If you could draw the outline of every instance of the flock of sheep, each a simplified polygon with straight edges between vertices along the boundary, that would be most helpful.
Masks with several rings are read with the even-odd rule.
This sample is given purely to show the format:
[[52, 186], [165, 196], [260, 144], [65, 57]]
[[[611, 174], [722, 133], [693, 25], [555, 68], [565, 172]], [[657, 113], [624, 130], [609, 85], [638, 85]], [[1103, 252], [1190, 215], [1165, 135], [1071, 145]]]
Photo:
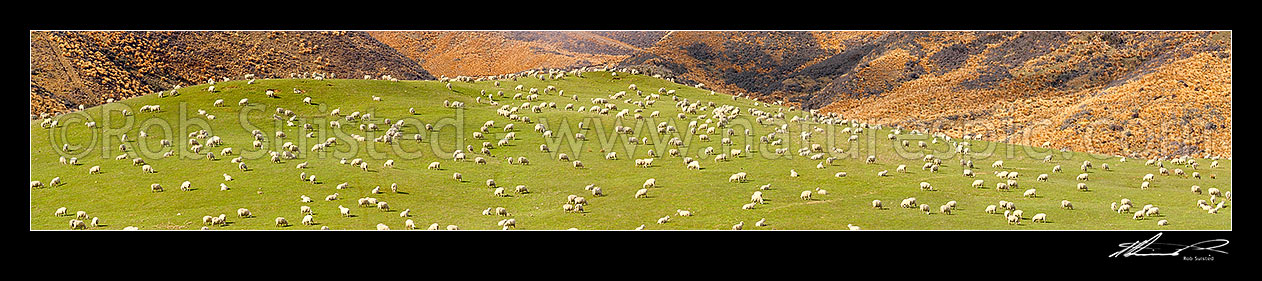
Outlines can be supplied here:
[[[755, 136], [751, 130], [737, 131], [728, 125], [734, 120], [746, 116], [752, 116], [757, 124], [770, 127], [774, 130], [766, 135], [758, 135], [758, 141], [775, 147], [775, 154], [792, 153], [783, 143], [784, 138], [795, 137], [808, 144], [825, 131], [819, 125], [844, 127], [841, 134], [851, 134], [845, 140], [854, 143], [865, 130], [873, 131], [882, 130], [884, 126], [843, 119], [838, 114], [825, 114], [814, 111], [790, 118], [785, 113], [794, 111], [793, 107], [770, 109], [771, 105], [743, 95], [732, 96], [732, 100], [744, 98], [753, 100], [753, 107], [744, 108], [730, 105], [718, 105], [711, 101], [692, 100], [675, 95], [673, 90], [662, 88], [644, 93], [636, 84], [629, 84], [626, 89], [604, 97], [580, 100], [578, 95], [566, 95], [565, 90], [550, 86], [540, 89], [518, 85], [512, 89], [518, 92], [510, 97], [503, 90], [492, 94], [484, 90], [474, 99], [476, 104], [493, 108], [501, 119], [485, 121], [472, 136], [474, 140], [485, 140], [480, 146], [470, 145], [451, 154], [451, 160], [433, 161], [425, 169], [440, 170], [444, 161], [486, 163], [500, 160], [511, 165], [531, 165], [525, 155], [504, 155], [492, 157], [492, 150], [521, 142], [516, 125], [533, 123], [527, 115], [553, 111], [568, 111], [611, 116], [618, 119], [642, 120], [646, 118], [660, 118], [661, 110], [652, 110], [659, 100], [669, 99], [681, 113], [672, 117], [688, 122], [687, 127], [677, 128], [664, 121], [646, 129], [665, 133], [690, 132], [704, 143], [713, 137], [725, 145], [732, 145], [735, 137]], [[394, 122], [389, 118], [381, 118], [369, 113], [354, 112], [344, 115], [340, 108], [330, 111], [330, 128], [359, 122], [358, 131], [351, 127], [350, 139], [332, 138], [317, 142], [305, 152], [290, 139], [305, 136], [289, 136], [282, 131], [270, 132], [252, 130], [252, 148], [263, 148], [264, 142], [284, 142], [279, 151], [268, 151], [268, 164], [303, 158], [303, 154], [317, 152], [348, 142], [379, 142], [422, 141], [422, 134], [405, 135], [402, 131], [403, 121]], [[704, 164], [701, 160], [686, 156], [679, 149], [687, 150], [681, 139], [675, 137], [664, 141], [671, 146], [668, 151], [661, 152], [650, 150], [641, 158], [629, 154], [635, 164], [627, 169], [677, 165], [681, 170], [699, 173], [703, 165], [719, 165], [747, 157], [754, 151], [750, 145], [737, 149], [715, 151], [712, 146], [699, 150], [701, 156], [712, 157], [713, 164]], [[219, 136], [211, 135], [204, 129], [187, 134], [187, 153], [195, 153], [210, 161], [235, 156], [228, 164], [243, 173], [250, 173], [254, 170], [229, 145], [248, 145], [227, 143]], [[587, 71], [606, 71], [638, 74], [634, 69], [582, 69], [566, 71], [533, 71], [495, 76], [442, 78], [440, 82], [449, 90], [453, 89], [452, 82], [494, 81], [496, 87], [510, 89], [501, 83], [526, 78], [544, 81], [580, 77]], [[322, 181], [339, 182], [321, 203], [304, 194], [297, 199], [303, 204], [296, 215], [302, 216], [300, 223], [306, 226], [321, 225], [315, 219], [317, 214], [311, 206], [336, 205], [341, 217], [354, 218], [353, 209], [338, 203], [342, 198], [339, 192], [351, 192], [360, 186], [323, 177]], [[365, 171], [377, 165], [385, 169], [416, 169], [420, 167], [405, 167], [391, 158], [374, 164], [360, 158], [342, 160], [310, 159], [286, 169], [299, 176], [294, 184], [319, 184], [316, 175], [306, 173], [310, 165], [342, 165]], [[959, 177], [976, 178], [968, 188], [988, 189], [987, 178], [979, 176], [970, 156], [971, 148], [968, 136], [958, 139], [938, 133], [930, 136], [930, 144], [920, 140], [915, 146], [924, 148], [931, 144], [946, 144], [953, 148], [963, 170]], [[1135, 187], [1150, 189], [1159, 176], [1189, 176], [1183, 169], [1193, 170], [1191, 177], [1200, 179], [1200, 163], [1185, 156], [1171, 159], [1150, 159], [1144, 165], [1152, 167], [1154, 174], [1147, 174]], [[571, 194], [560, 205], [562, 212], [580, 214], [591, 211], [595, 202], [608, 195], [606, 190], [594, 184], [584, 187], [592, 198]], [[1063, 172], [1059, 164], [1035, 177], [1035, 181], [1045, 182], [1054, 177], [1074, 178], [1076, 185], [1067, 187], [1084, 192], [1088, 191], [1089, 171], [1097, 168], [1088, 160], [1080, 165], [1081, 174], [1060, 176]], [[1005, 192], [1023, 186], [1019, 172], [1007, 170], [1003, 161], [995, 161], [989, 167], [993, 169], [994, 191]], [[953, 200], [942, 203], [936, 209], [914, 197], [901, 199], [899, 207], [929, 214], [953, 214], [961, 203]], [[1017, 207], [1015, 202], [1002, 201], [984, 208], [984, 214], [999, 215], [1009, 224], [1020, 224], [1025, 217], [1025, 211]], [[391, 184], [387, 189], [377, 186], [368, 190], [364, 197], [358, 198], [356, 207], [391, 212], [392, 205], [371, 196], [385, 192], [400, 193], [399, 184]], [[272, 118], [293, 127], [302, 127], [306, 138], [313, 138], [312, 130], [325, 124], [312, 124], [290, 109], [275, 107]], [[828, 152], [842, 152], [838, 149], [814, 143], [797, 150], [796, 154], [819, 162], [816, 169], [825, 169], [839, 159], [828, 157]], [[1199, 200], [1196, 205], [1209, 214], [1215, 214], [1231, 200], [1231, 192], [1209, 187], [1205, 192], [1209, 200]], [[1133, 206], [1131, 200], [1123, 199], [1109, 207], [1118, 213], [1133, 214], [1133, 218], [1139, 220], [1162, 215], [1158, 207], [1148, 204], [1141, 208]], [[505, 197], [532, 192], [525, 184], [504, 185], [492, 178], [483, 180], [489, 191], [488, 196]], [[256, 218], [247, 208], [238, 208], [236, 218], [229, 218], [226, 214], [204, 215], [202, 229], [228, 226], [230, 219], [246, 220]], [[130, 160], [143, 173], [161, 173], [142, 158], [129, 156], [133, 148], [126, 144], [128, 136], [123, 134], [116, 161]], [[926, 155], [913, 163], [899, 164], [893, 173], [908, 173], [908, 167], [919, 165], [923, 171], [937, 173], [944, 163], [941, 157]], [[736, 173], [730, 175], [728, 182], [738, 184], [779, 176], [800, 177], [802, 173], [790, 168], [783, 175]], [[506, 217], [495, 226], [505, 230], [517, 227], [519, 222], [505, 207], [487, 207], [481, 215]], [[79, 210], [69, 222], [70, 229], [83, 229], [100, 226], [101, 218], [87, 216], [86, 211]], [[392, 225], [407, 229], [416, 229], [410, 209], [403, 209], [399, 221], [377, 223], [376, 230], [388, 230]], [[771, 184], [764, 184], [754, 191], [748, 202], [739, 207], [743, 210], [752, 210], [768, 203], [763, 192], [771, 190]], [[628, 144], [647, 145], [657, 141], [637, 136], [634, 128], [618, 126], [614, 132], [626, 136]], [[634, 199], [650, 198], [650, 191], [660, 187], [656, 178], [646, 178], [640, 188], [632, 195]], [[656, 219], [657, 224], [670, 223], [672, 218], [681, 219], [697, 215], [692, 209], [684, 208]], [[952, 187], [928, 180], [911, 187], [922, 192], [933, 192]], [[817, 187], [801, 191], [799, 199], [809, 201], [828, 194], [827, 190]], [[575, 169], [586, 169], [584, 163], [564, 153], [556, 153], [554, 161], [566, 162]], [[542, 123], [534, 123], [533, 133], [545, 138], [557, 137], [557, 133]], [[31, 181], [31, 189], [63, 186], [77, 183], [65, 183], [59, 177], [51, 179], [46, 187], [42, 181]], [[564, 105], [541, 101], [540, 95], [553, 95], [574, 102]], [[1034, 200], [1046, 200], [1033, 187], [1022, 192], [1022, 197]], [[893, 141], [901, 134], [924, 135], [919, 131], [904, 132], [893, 127], [886, 138]], [[1052, 221], [1045, 212], [1039, 212], [1028, 218], [1035, 223], [1046, 223]], [[789, 134], [790, 123], [807, 124], [810, 128], [795, 135]], [[221, 191], [228, 191], [233, 177], [223, 172], [223, 181], [219, 185]], [[144, 105], [138, 114], [163, 111], [158, 105]], [[62, 157], [58, 163], [70, 166], [79, 166], [79, 159]], [[291, 226], [283, 215], [274, 217], [274, 225], [278, 227]], [[464, 102], [447, 100], [442, 103], [447, 108], [465, 107]], [[456, 224], [441, 228], [439, 223], [431, 223], [427, 229], [458, 230]], [[44, 128], [62, 126], [49, 117], [39, 125]], [[167, 192], [160, 183], [151, 183], [148, 192]], [[613, 151], [602, 155], [606, 161], [618, 160], [621, 156]], [[870, 208], [886, 210], [881, 200], [872, 200]], [[216, 80], [210, 79], [206, 95], [214, 95]], [[288, 98], [268, 89], [264, 94], [268, 98]], [[183, 181], [179, 188], [180, 192], [193, 190], [189, 181]], [[87, 174], [101, 174], [101, 165], [95, 165], [87, 170]], [[214, 108], [227, 106], [221, 98], [206, 106]], [[1073, 202], [1062, 200], [1060, 206], [1066, 210], [1074, 210]], [[168, 93], [159, 93], [160, 97], [177, 96], [179, 92], [179, 86]], [[503, 138], [487, 140], [494, 130], [503, 132]], [[197, 110], [199, 115], [212, 120], [215, 116], [206, 110]], [[868, 155], [863, 163], [876, 164], [878, 155]], [[68, 216], [68, 208], [60, 207], [53, 216]], [[874, 174], [878, 179], [892, 176], [887, 169]], [[465, 182], [462, 173], [453, 172], [451, 178], [458, 182]], [[744, 230], [744, 221], [737, 221], [730, 229]], [[754, 223], [754, 227], [768, 227], [764, 217]], [[538, 150], [543, 153], [554, 152], [545, 144], [540, 144]], [[588, 138], [582, 133], [575, 133], [574, 140], [584, 141]], [[174, 140], [162, 139], [159, 143], [172, 148]], [[377, 133], [380, 137], [370, 140], [360, 134]], [[249, 99], [241, 99], [236, 106], [252, 105]], [[301, 99], [305, 105], [312, 105], [312, 97], [306, 96]], [[1200, 186], [1190, 186], [1191, 192], [1202, 195]], [[1109, 163], [1101, 163], [1099, 171], [1110, 171]], [[849, 175], [843, 171], [832, 174], [838, 178], [845, 178]], [[373, 96], [364, 103], [382, 101], [381, 97]], [[1216, 156], [1208, 169], [1214, 169], [1219, 165]], [[1157, 225], [1169, 225], [1169, 221], [1162, 218]], [[434, 130], [432, 124], [425, 124], [424, 131]], [[901, 140], [901, 146], [912, 147], [909, 141]], [[97, 128], [93, 121], [84, 125], [90, 128]], [[848, 229], [859, 230], [859, 226], [848, 224]], [[382, 80], [398, 81], [394, 78], [382, 76]], [[406, 115], [416, 115], [413, 107]], [[223, 147], [216, 154], [211, 148]], [[635, 229], [646, 229], [647, 222]], [[304, 92], [295, 88], [292, 93], [299, 94]], [[580, 122], [579, 129], [589, 125]], [[140, 138], [151, 137], [142, 132]], [[1124, 162], [1128, 159], [1121, 157], [1117, 161]], [[522, 225], [531, 223], [523, 218]], [[778, 127], [775, 120], [784, 121]], [[172, 157], [174, 153], [168, 153], [163, 157]], [[365, 79], [377, 79], [366, 75]], [[1050, 155], [1044, 162], [1052, 160]]]

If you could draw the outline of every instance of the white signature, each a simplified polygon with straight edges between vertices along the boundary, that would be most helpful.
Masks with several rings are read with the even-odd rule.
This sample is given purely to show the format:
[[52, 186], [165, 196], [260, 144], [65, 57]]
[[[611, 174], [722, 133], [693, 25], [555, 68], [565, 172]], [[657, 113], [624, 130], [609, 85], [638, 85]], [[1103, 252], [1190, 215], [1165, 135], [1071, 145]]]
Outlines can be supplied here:
[[1227, 254], [1227, 252], [1216, 249], [1226, 245], [1230, 242], [1225, 239], [1215, 239], [1198, 242], [1190, 245], [1185, 245], [1169, 243], [1156, 243], [1156, 240], [1162, 236], [1162, 232], [1158, 234], [1148, 240], [1123, 243], [1117, 245], [1123, 249], [1113, 253], [1108, 257], [1116, 257], [1120, 256], [1124, 257], [1139, 256], [1178, 256], [1183, 250], [1197, 250], [1210, 251]]

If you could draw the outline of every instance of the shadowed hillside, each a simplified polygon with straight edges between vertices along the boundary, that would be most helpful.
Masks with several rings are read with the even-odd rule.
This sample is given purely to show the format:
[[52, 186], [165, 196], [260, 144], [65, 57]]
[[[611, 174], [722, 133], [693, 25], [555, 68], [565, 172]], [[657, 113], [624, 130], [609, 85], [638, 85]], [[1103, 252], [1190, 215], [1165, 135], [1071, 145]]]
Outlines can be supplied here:
[[991, 140], [1100, 153], [1142, 156], [1166, 156], [1196, 154], [1231, 155], [1230, 33], [1208, 32], [674, 32], [651, 47], [625, 61], [624, 65], [648, 64], [668, 69], [685, 83], [703, 82], [708, 88], [731, 93], [746, 93], [769, 100], [778, 100], [872, 122], [945, 133], [954, 136], [972, 135]]
[[120, 99], [169, 89], [176, 85], [190, 85], [204, 83], [209, 79], [227, 77], [239, 79], [247, 73], [262, 78], [289, 78], [291, 73], [332, 73], [340, 77], [354, 77], [388, 75], [403, 79], [417, 79], [431, 77], [420, 66], [362, 32], [31, 32], [31, 92], [32, 114], [69, 111], [81, 105], [90, 106], [100, 104], [110, 98]]

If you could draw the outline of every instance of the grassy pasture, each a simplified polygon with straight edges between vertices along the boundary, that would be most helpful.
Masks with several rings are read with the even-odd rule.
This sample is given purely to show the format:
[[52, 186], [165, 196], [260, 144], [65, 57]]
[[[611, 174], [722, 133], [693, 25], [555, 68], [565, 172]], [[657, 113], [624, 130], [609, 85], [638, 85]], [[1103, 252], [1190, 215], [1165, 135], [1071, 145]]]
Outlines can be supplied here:
[[[59, 206], [100, 218], [104, 225], [88, 229], [199, 229], [202, 216], [228, 214], [228, 225], [212, 229], [374, 229], [379, 222], [400, 230], [407, 218], [423, 229], [433, 223], [469, 229], [500, 229], [496, 222], [506, 217], [481, 215], [485, 208], [506, 207], [520, 230], [584, 229], [627, 230], [643, 225], [649, 230], [724, 230], [743, 220], [746, 229], [846, 229], [849, 223], [866, 229], [1027, 230], [1231, 229], [1231, 203], [1217, 214], [1208, 214], [1194, 203], [1209, 196], [1188, 192], [1191, 185], [1231, 191], [1231, 161], [1223, 158], [1215, 169], [1203, 158], [1198, 169], [1165, 163], [1166, 168], [1202, 173], [1201, 179], [1161, 175], [1141, 159], [1130, 159], [971, 140], [970, 155], [954, 154], [953, 140], [916, 148], [917, 141], [931, 142], [931, 136], [904, 133], [889, 141], [890, 128], [863, 131], [856, 142], [847, 141], [846, 126], [786, 121], [805, 112], [784, 109], [785, 117], [759, 125], [746, 109], [752, 107], [775, 113], [782, 108], [640, 75], [587, 72], [585, 76], [543, 81], [533, 77], [495, 82], [453, 82], [451, 91], [438, 81], [314, 80], [284, 79], [218, 82], [212, 94], [204, 84], [182, 88], [178, 96], [145, 95], [53, 118], [61, 123], [53, 129], [41, 128], [40, 120], [31, 121], [31, 180], [45, 183], [58, 176], [64, 184], [30, 190], [31, 229], [68, 229], [67, 218], [52, 215]], [[614, 118], [617, 110], [637, 108], [623, 100], [642, 100], [632, 90], [607, 115], [563, 109], [594, 106], [591, 100], [625, 90], [634, 83], [647, 95], [665, 87], [683, 99], [740, 107], [740, 116], [728, 124], [736, 131], [732, 145], [721, 145], [722, 127], [704, 141], [688, 131], [688, 122], [711, 113], [712, 106], [679, 120], [680, 110], [667, 94], [643, 111], [644, 120]], [[531, 117], [532, 123], [513, 121], [496, 113], [497, 106], [475, 102], [481, 90], [506, 94], [494, 99], [502, 105], [519, 106], [526, 101], [512, 99], [517, 85], [542, 91], [532, 105], [554, 101], [558, 106], [535, 114], [522, 107], [516, 114]], [[1126, 197], [1140, 207], [1149, 203], [1161, 208], [1161, 216], [1139, 220], [1111, 211], [1109, 205]], [[1019, 225], [1009, 225], [1001, 215], [982, 212], [985, 206], [1013, 200], [1026, 217]], [[203, 129], [223, 139], [225, 145], [191, 153], [187, 133]], [[357, 130], [362, 123], [328, 116], [336, 108], [344, 115], [354, 112], [370, 113], [382, 129], [372, 133]], [[702, 170], [687, 170], [681, 158], [665, 155], [670, 137], [680, 137], [686, 145], [677, 149], [701, 162]], [[818, 170], [820, 161], [797, 155], [797, 150], [812, 143], [824, 144], [827, 155], [839, 160]], [[381, 122], [404, 120], [403, 138], [392, 145], [372, 141], [389, 127]], [[1006, 191], [996, 191], [995, 170], [1020, 172], [1019, 187]], [[285, 141], [299, 146], [298, 158], [271, 163], [267, 150], [279, 151]], [[504, 125], [512, 123], [517, 137], [507, 146], [493, 146], [490, 156], [478, 153], [483, 142], [494, 143], [505, 136]], [[747, 146], [753, 149], [721, 163], [699, 153], [708, 146], [718, 154]], [[588, 199], [584, 213], [566, 213], [560, 207], [572, 193]], [[1075, 189], [1082, 161], [1092, 161], [1088, 193]], [[357, 207], [356, 199], [368, 196], [390, 203], [391, 211]], [[295, 127], [272, 119], [277, 106], [294, 111], [299, 118]], [[932, 207], [932, 215], [897, 206], [907, 196]], [[766, 203], [748, 211], [740, 208], [764, 184]], [[775, 135], [785, 143], [775, 147], [758, 140], [786, 123], [788, 132]], [[926, 153], [944, 159], [937, 173], [920, 169]], [[299, 207], [310, 206], [319, 225], [302, 226]], [[659, 155], [651, 168], [634, 167], [633, 159], [646, 158], [651, 148]], [[484, 183], [489, 178], [510, 191], [511, 197], [496, 197]], [[323, 152], [310, 152], [310, 146], [336, 136], [339, 143]], [[632, 196], [649, 177], [659, 184], [639, 200]], [[975, 178], [961, 176], [960, 156], [973, 161]], [[369, 164], [369, 171], [338, 163], [342, 159], [362, 158]], [[489, 119], [496, 123], [483, 140], [471, 136]], [[451, 152], [473, 145], [467, 161], [452, 161]], [[127, 134], [128, 160], [117, 160], [121, 135]], [[145, 173], [129, 159], [141, 157], [159, 172]], [[264, 149], [252, 148], [254, 128], [265, 134]], [[659, 134], [654, 127], [664, 121], [680, 129], [675, 133]], [[940, 214], [937, 207], [951, 200], [959, 202], [952, 214]], [[559, 152], [584, 163], [582, 170], [556, 158]], [[1138, 188], [1147, 173], [1159, 174], [1149, 190]], [[539, 122], [556, 134], [546, 139], [532, 129]], [[509, 165], [503, 157], [528, 157], [530, 165]], [[808, 201], [798, 198], [803, 190], [827, 189]], [[628, 136], [649, 137], [652, 144], [628, 145]], [[596, 197], [583, 188], [591, 183], [602, 188], [606, 196]], [[729, 175], [748, 172], [748, 182], [728, 183]], [[443, 100], [465, 102], [463, 110], [443, 107]], [[825, 129], [803, 143], [799, 131]], [[240, 156], [250, 168], [243, 172], [229, 159]], [[58, 157], [77, 157], [79, 165], [60, 165]], [[275, 217], [285, 217], [293, 225], [279, 228], [272, 223]], [[1028, 218], [1046, 212], [1049, 223], [1033, 223]], [[316, 185], [299, 179], [302, 172], [318, 176]], [[142, 105], [161, 105], [160, 112], [138, 112]], [[353, 218], [338, 215], [338, 204], [352, 209]], [[633, 127], [631, 136], [613, 132], [618, 125]], [[237, 218], [237, 208], [251, 209], [253, 218]], [[315, 137], [307, 138], [303, 123], [315, 125]], [[1022, 198], [1023, 190], [1037, 188], [1037, 198]], [[1072, 200], [1075, 210], [1061, 209], [1060, 200]], [[529, 194], [511, 193], [516, 185], [528, 186]], [[920, 191], [919, 182], [930, 182], [936, 191]], [[974, 179], [985, 179], [984, 189], [970, 187]], [[193, 191], [178, 190], [182, 181], [191, 181]], [[883, 210], [869, 207], [873, 199], [884, 201]], [[691, 210], [692, 217], [676, 217], [677, 209]], [[103, 174], [88, 175], [89, 167], [100, 165]], [[218, 155], [223, 147], [231, 147], [237, 155]], [[541, 93], [549, 84], [565, 92]], [[276, 89], [279, 99], [263, 95], [266, 89]], [[162, 184], [166, 191], [150, 192], [152, 183]], [[607, 151], [617, 151], [618, 160], [605, 160]], [[425, 169], [433, 161], [441, 162], [441, 170]], [[990, 168], [995, 160], [1004, 160], [1004, 169]], [[488, 164], [474, 164], [473, 157], [487, 157]], [[753, 222], [765, 218], [769, 226], [756, 228]], [[363, 135], [367, 142], [353, 142], [351, 134]], [[175, 147], [161, 147], [160, 139], [170, 139]], [[863, 162], [869, 154], [878, 157], [874, 165]], [[1051, 176], [1047, 182], [1034, 181], [1043, 172]], [[342, 129], [330, 128], [330, 120], [340, 120]], [[205, 151], [215, 152], [218, 160], [206, 160]], [[392, 182], [399, 184], [400, 193], [388, 192]], [[197, 113], [199, 109], [217, 117], [213, 121]], [[454, 172], [464, 174], [462, 183], [451, 179]], [[329, 203], [324, 197], [335, 192], [340, 198]], [[315, 202], [299, 203], [300, 195], [310, 196]], [[656, 220], [670, 214], [670, 222], [657, 225]], [[83, 126], [88, 120], [97, 121], [98, 129]], [[423, 124], [434, 124], [435, 131], [423, 132]], [[585, 133], [587, 141], [575, 140], [574, 133]], [[781, 147], [790, 148], [783, 156], [772, 152]], [[553, 152], [540, 152], [539, 144], [547, 144]], [[211, 106], [216, 99], [224, 99], [225, 107]], [[899, 164], [907, 166], [907, 173], [894, 172]], [[395, 162], [393, 169], [381, 166], [387, 159]], [[398, 216], [403, 209], [410, 209], [410, 218]], [[248, 106], [236, 105], [241, 98], [249, 98]], [[1171, 221], [1169, 226], [1156, 225], [1162, 218]], [[301, 162], [309, 163], [307, 170], [294, 167]], [[384, 194], [368, 194], [377, 185]], [[660, 111], [661, 117], [647, 118], [652, 111]], [[301, 103], [309, 95], [315, 105]], [[177, 156], [161, 156], [174, 148]], [[349, 189], [334, 189], [345, 181]], [[288, 135], [278, 140], [276, 130]], [[789, 177], [791, 168], [801, 176]], [[1099, 169], [1106, 162], [1112, 171]], [[876, 177], [884, 169], [890, 176]], [[1050, 171], [1061, 164], [1063, 172]], [[411, 139], [419, 132], [423, 141]]]

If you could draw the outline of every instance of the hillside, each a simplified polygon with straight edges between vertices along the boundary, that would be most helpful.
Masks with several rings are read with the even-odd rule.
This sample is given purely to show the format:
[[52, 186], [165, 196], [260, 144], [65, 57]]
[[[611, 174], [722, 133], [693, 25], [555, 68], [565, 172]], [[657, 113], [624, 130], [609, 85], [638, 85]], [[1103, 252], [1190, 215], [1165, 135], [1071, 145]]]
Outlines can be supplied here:
[[1137, 157], [1192, 155], [1231, 156], [1231, 92], [1230, 35], [1205, 32], [1136, 33], [1074, 32], [992, 32], [968, 34], [897, 34], [875, 42], [879, 44], [850, 71], [832, 81], [820, 91], [791, 98], [811, 108], [822, 107], [825, 111], [883, 124], [945, 132], [955, 136], [971, 135], [993, 140], [1037, 146], [1047, 143], [1050, 147]]
[[[421, 64], [425, 69], [438, 76], [481, 76], [511, 73], [534, 69], [568, 69], [578, 67], [615, 63], [628, 57], [651, 40], [656, 33], [650, 32], [543, 32], [521, 31], [375, 31], [370, 33], [373, 37], [398, 50], [403, 54]], [[615, 34], [614, 39], [604, 36]]]
[[206, 82], [207, 78], [254, 73], [286, 78], [290, 72], [329, 71], [357, 78], [364, 74], [391, 75], [399, 78], [496, 75], [534, 69], [565, 69], [602, 64], [630, 67], [723, 93], [744, 94], [876, 123], [1019, 144], [1137, 157], [1232, 156], [1231, 32], [1036, 32], [734, 31], [377, 31], [340, 33], [292, 32], [32, 32], [32, 113], [63, 112], [80, 104], [95, 105], [106, 99]]
[[943, 132], [958, 137], [968, 134], [992, 140], [1076, 150], [1132, 156], [1231, 155], [1230, 33], [1208, 32], [675, 32], [626, 61], [623, 65], [646, 64], [667, 68], [686, 82], [704, 82], [708, 87], [730, 93], [750, 93], [756, 97], [779, 100], [876, 123]]
[[[253, 84], [234, 81], [189, 86], [175, 96], [149, 94], [54, 117], [58, 125], [48, 127], [40, 120], [30, 122], [30, 178], [43, 184], [30, 190], [30, 229], [66, 229], [78, 210], [102, 222], [87, 229], [193, 230], [296, 229], [372, 230], [379, 224], [398, 230], [411, 221], [418, 228], [454, 226], [467, 230], [501, 229], [501, 220], [514, 219], [513, 229], [725, 230], [739, 224], [746, 230], [820, 229], [972, 229], [1037, 230], [1060, 229], [1231, 229], [1232, 160], [1191, 158], [1197, 165], [1166, 160], [1147, 165], [1144, 160], [942, 137], [822, 116], [629, 73], [587, 72], [578, 77], [467, 82], [404, 81], [349, 79], [262, 79]], [[1013, 209], [1025, 212], [1018, 224], [1009, 224], [1002, 209], [990, 214], [985, 209], [1002, 201], [1015, 202]], [[633, 84], [642, 89], [664, 89], [674, 94], [629, 93], [624, 97], [611, 96]], [[555, 86], [557, 90], [514, 98], [518, 84], [525, 89]], [[1197, 199], [1223, 202], [1215, 215], [1195, 205]], [[1134, 219], [1132, 213], [1148, 203], [1160, 208], [1149, 217]], [[563, 210], [572, 195], [585, 197], [582, 211]], [[910, 196], [929, 211], [899, 207], [899, 202]], [[1132, 211], [1118, 213], [1109, 205], [1125, 200], [1133, 201]], [[376, 141], [396, 125], [399, 135], [391, 143]], [[370, 197], [389, 206], [386, 210], [357, 203]], [[207, 227], [202, 219], [223, 214], [226, 222]], [[303, 90], [301, 94], [282, 90], [273, 98], [263, 94], [267, 89]], [[316, 224], [301, 224], [307, 205]], [[275, 151], [290, 151], [295, 157], [268, 157]], [[60, 163], [60, 158], [76, 157], [78, 164]], [[276, 217], [285, 217], [290, 225], [276, 226]], [[221, 144], [193, 149], [216, 138]], [[1223, 191], [1223, 196], [1210, 197], [1210, 188]], [[505, 207], [503, 215], [482, 212]], [[1045, 222], [1033, 221], [1035, 214], [1046, 214]], [[330, 147], [317, 149], [330, 138], [336, 139]], [[494, 195], [496, 188], [505, 188], [505, 196]], [[364, 160], [362, 167], [342, 162]], [[53, 214], [65, 207], [68, 217]], [[1207, 193], [1188, 192], [1193, 185]], [[252, 215], [236, 216], [242, 207]], [[1166, 175], [1157, 166], [1177, 171]], [[206, 136], [187, 135], [205, 129]], [[693, 157], [696, 169], [685, 166]], [[1079, 168], [1086, 160], [1095, 166]], [[1064, 199], [1074, 208], [1062, 208]], [[453, 156], [463, 150], [464, 160]]]
[[110, 98], [118, 99], [169, 89], [176, 85], [192, 85], [205, 83], [210, 78], [234, 77], [238, 79], [247, 73], [258, 77], [287, 78], [292, 73], [332, 73], [341, 77], [353, 77], [389, 75], [402, 79], [419, 79], [431, 77], [423, 68], [362, 32], [63, 32], [32, 31], [31, 35], [31, 92], [32, 114], [66, 112], [81, 105], [98, 105]]

